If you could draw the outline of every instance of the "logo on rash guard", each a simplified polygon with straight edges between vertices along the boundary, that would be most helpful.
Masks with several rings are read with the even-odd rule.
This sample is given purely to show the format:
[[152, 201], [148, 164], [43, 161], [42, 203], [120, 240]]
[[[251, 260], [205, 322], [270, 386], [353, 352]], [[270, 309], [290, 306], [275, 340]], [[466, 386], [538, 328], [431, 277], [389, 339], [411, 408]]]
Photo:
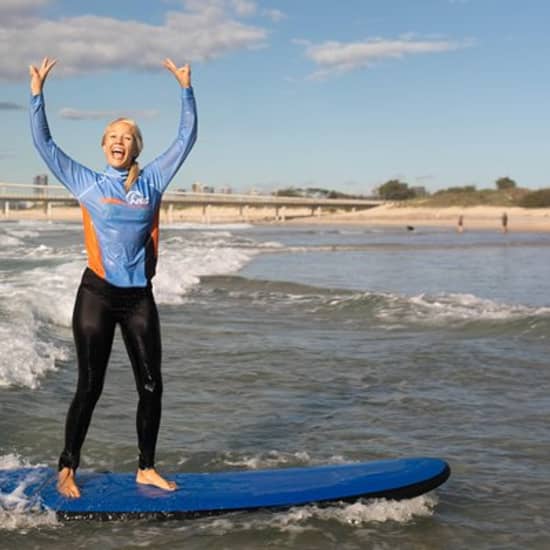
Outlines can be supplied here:
[[139, 191], [135, 190], [130, 190], [126, 195], [126, 199], [127, 203], [133, 206], [145, 206], [149, 204], [149, 199], [143, 196]]

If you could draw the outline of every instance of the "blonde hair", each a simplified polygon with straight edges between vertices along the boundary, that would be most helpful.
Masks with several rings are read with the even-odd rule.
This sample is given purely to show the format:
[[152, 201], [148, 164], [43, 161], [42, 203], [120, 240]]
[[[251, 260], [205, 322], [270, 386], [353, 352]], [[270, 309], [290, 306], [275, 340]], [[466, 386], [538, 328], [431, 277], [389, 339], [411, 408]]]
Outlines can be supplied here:
[[138, 178], [140, 173], [140, 168], [138, 163], [136, 160], [143, 148], [143, 140], [141, 132], [137, 124], [134, 120], [124, 117], [120, 117], [110, 122], [106, 127], [102, 137], [101, 144], [103, 147], [105, 139], [110, 127], [117, 123], [122, 122], [128, 124], [131, 128], [132, 134], [134, 138], [134, 151], [135, 155], [133, 157], [132, 163], [129, 169], [125, 185], [125, 189], [127, 192]]

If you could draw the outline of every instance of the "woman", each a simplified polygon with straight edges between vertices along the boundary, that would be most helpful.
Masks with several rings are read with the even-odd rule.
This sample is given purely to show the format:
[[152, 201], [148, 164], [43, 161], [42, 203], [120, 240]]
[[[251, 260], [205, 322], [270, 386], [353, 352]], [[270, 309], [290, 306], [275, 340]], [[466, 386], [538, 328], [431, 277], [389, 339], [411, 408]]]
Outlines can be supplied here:
[[181, 87], [182, 112], [177, 137], [167, 151], [141, 170], [136, 160], [143, 146], [141, 134], [135, 122], [129, 119], [117, 119], [107, 126], [101, 142], [108, 165], [104, 172], [95, 172], [72, 160], [52, 140], [47, 122], [42, 91], [45, 80], [56, 61], [45, 58], [39, 67], [30, 65], [31, 105], [31, 127], [35, 146], [53, 174], [79, 201], [82, 211], [88, 263], [77, 294], [73, 316], [73, 329], [78, 361], [78, 382], [76, 392], [67, 416], [65, 432], [65, 446], [59, 460], [58, 489], [63, 496], [75, 498], [81, 495], [74, 476], [80, 460], [80, 451], [89, 426], [93, 410], [101, 392], [116, 327], [119, 323], [134, 373], [139, 399], [136, 419], [139, 449], [139, 465], [135, 481], [173, 491], [177, 486], [159, 474], [154, 467], [155, 450], [161, 414], [162, 379], [161, 374], [161, 341], [158, 314], [151, 287], [157, 261], [159, 211], [162, 194], [189, 153], [196, 139], [197, 119], [189, 65], [178, 67], [168, 58], [162, 63], [174, 75]]

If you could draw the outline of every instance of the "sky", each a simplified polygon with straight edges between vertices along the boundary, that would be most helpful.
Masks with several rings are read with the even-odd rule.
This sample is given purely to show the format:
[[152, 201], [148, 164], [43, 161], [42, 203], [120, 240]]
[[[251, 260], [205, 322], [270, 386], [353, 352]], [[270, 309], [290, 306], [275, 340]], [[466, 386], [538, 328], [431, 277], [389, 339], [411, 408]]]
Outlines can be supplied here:
[[397, 178], [413, 186], [423, 186], [430, 191], [464, 185], [493, 189], [495, 180], [507, 175], [526, 188], [550, 187], [550, 65], [549, 0], [216, 0], [0, 0], [0, 182], [28, 183], [47, 169], [32, 146], [28, 120], [28, 67], [48, 55], [58, 60], [45, 85], [48, 118], [54, 139], [69, 155], [91, 168], [102, 170], [106, 163], [99, 142], [106, 123], [119, 116], [133, 116], [141, 127], [145, 145], [140, 161], [143, 166], [161, 153], [174, 139], [179, 117], [178, 83], [161, 64], [167, 55], [179, 65], [190, 62], [199, 120], [199, 135], [196, 145], [169, 189], [188, 189], [197, 181], [215, 188], [230, 187], [236, 192], [268, 192], [287, 187], [316, 187], [366, 195], [388, 180]]

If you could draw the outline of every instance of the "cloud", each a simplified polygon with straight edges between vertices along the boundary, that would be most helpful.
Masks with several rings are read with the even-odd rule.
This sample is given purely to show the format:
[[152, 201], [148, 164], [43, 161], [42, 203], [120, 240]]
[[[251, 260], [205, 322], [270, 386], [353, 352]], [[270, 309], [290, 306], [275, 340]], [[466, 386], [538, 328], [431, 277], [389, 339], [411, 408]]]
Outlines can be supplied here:
[[[51, 2], [51, 0], [0, 0], [0, 37], [6, 28], [7, 29], [19, 28], [22, 32], [29, 22], [35, 19], [35, 14], [38, 13], [39, 9]], [[4, 41], [0, 38], [0, 44], [3, 44]], [[11, 51], [12, 47], [4, 51]]]
[[0, 101], [0, 110], [25, 110], [25, 107], [19, 104], [12, 102]]
[[158, 115], [158, 110], [141, 110], [121, 112], [120, 111], [104, 110], [93, 111], [87, 110], [82, 110], [70, 108], [61, 108], [58, 113], [60, 117], [73, 120], [111, 120], [123, 116], [135, 119], [152, 118]]
[[237, 15], [242, 16], [251, 16], [255, 14], [257, 10], [256, 2], [248, 0], [232, 0], [231, 3]]
[[276, 23], [279, 22], [287, 17], [283, 12], [277, 9], [267, 9], [265, 10], [261, 13]]
[[269, 18], [272, 22], [276, 23], [286, 18], [286, 15], [281, 11], [277, 9], [265, 9], [259, 10], [256, 2], [248, 0], [231, 0], [231, 4], [236, 14], [242, 17], [250, 17], [259, 14], [260, 16]]
[[318, 79], [325, 78], [336, 73], [343, 73], [371, 66], [376, 62], [388, 59], [397, 59], [412, 55], [448, 52], [465, 47], [470, 44], [447, 40], [419, 39], [412, 35], [405, 35], [397, 39], [385, 39], [379, 38], [366, 40], [362, 42], [350, 42], [346, 43], [334, 41], [329, 41], [319, 44], [314, 44], [301, 40], [295, 40], [294, 42], [305, 47], [305, 55], [318, 66], [319, 70], [313, 73], [309, 78]]
[[30, 12], [51, 2], [51, 0], [3, 0], [0, 4], [0, 15], [11, 15]]
[[[3, 0], [0, 14], [9, 14], [17, 19], [15, 23], [8, 18], [0, 17], [0, 51], [11, 52], [0, 59], [0, 80], [18, 80], [27, 78], [27, 68], [30, 63], [38, 64], [44, 54], [60, 60], [54, 70], [57, 75], [73, 75], [101, 70], [115, 70], [122, 67], [147, 70], [160, 68], [162, 59], [170, 56], [178, 63], [207, 60], [234, 50], [256, 48], [264, 45], [267, 38], [267, 29], [243, 23], [234, 15], [230, 4], [223, 0], [184, 0], [181, 9], [165, 12], [163, 23], [157, 25], [135, 20], [125, 20], [92, 15], [85, 15], [55, 19], [38, 17], [40, 8], [47, 0], [23, 0], [20, 4], [14, 0]], [[247, 1], [235, 2], [241, 12], [246, 9]]]

